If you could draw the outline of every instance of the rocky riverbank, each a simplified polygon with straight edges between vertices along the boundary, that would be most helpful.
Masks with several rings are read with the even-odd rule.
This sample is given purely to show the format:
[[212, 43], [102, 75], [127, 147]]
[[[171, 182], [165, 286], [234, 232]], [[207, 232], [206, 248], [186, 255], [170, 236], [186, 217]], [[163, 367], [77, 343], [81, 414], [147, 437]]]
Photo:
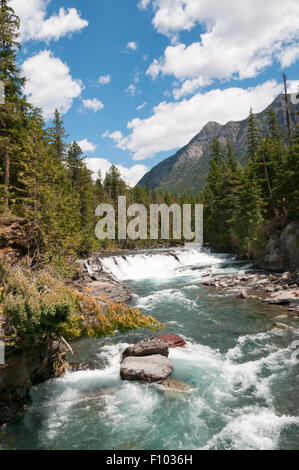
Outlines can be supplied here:
[[0, 426], [11, 421], [22, 413], [28, 406], [30, 402], [29, 391], [32, 386], [44, 382], [49, 379], [61, 377], [65, 372], [68, 366], [65, 358], [68, 348], [64, 342], [54, 337], [42, 340], [38, 340], [33, 344], [12, 352], [8, 349], [6, 356], [6, 361], [5, 365], [0, 365]]
[[117, 302], [128, 302], [131, 298], [132, 294], [129, 288], [122, 283], [115, 280], [112, 276], [105, 272], [98, 255], [94, 255], [86, 260], [78, 260], [79, 269], [77, 277], [73, 282], [75, 287], [80, 291], [85, 292], [95, 297], [102, 297]]
[[254, 301], [266, 303], [273, 306], [273, 316], [274, 320], [288, 320], [299, 321], [299, 272], [287, 272], [280, 274], [265, 273], [249, 271], [240, 275], [214, 276], [210, 273], [206, 275], [203, 285], [211, 289], [211, 295], [221, 295], [232, 295], [244, 301]]

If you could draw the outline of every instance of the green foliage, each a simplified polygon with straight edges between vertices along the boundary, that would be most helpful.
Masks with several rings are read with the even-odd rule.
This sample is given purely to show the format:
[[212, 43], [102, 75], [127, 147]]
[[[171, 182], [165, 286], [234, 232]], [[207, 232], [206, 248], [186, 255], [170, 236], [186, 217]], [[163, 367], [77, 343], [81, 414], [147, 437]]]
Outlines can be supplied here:
[[[95, 298], [86, 293], [82, 293], [68, 286], [48, 269], [35, 272], [20, 266], [0, 265], [1, 295], [0, 312], [6, 316], [15, 330], [14, 342], [29, 342], [36, 339], [56, 335], [70, 339], [84, 336], [99, 337], [103, 335], [113, 335], [116, 330], [123, 332], [129, 330], [140, 328], [148, 328], [154, 331], [164, 326], [152, 317], [142, 315], [138, 309], [130, 308], [120, 303], [116, 303], [101, 297]], [[104, 304], [109, 309], [103, 309]], [[6, 339], [11, 342], [12, 337]]]
[[289, 219], [295, 219], [299, 217], [299, 193], [298, 189], [299, 173], [299, 126], [295, 129], [292, 140], [289, 145], [284, 142], [283, 134], [279, 128], [274, 112], [271, 108], [268, 113], [269, 127], [268, 137], [261, 139], [256, 119], [251, 109], [248, 121], [248, 161], [243, 169], [235, 160], [229, 141], [223, 149], [218, 141], [213, 142], [211, 150], [211, 160], [207, 183], [201, 197], [201, 201], [204, 205], [204, 219], [205, 241], [224, 250], [235, 251], [249, 257], [262, 253], [266, 244], [274, 219], [274, 226], [284, 225]]
[[25, 339], [29, 342], [31, 337], [40, 337], [44, 335], [49, 335], [53, 333], [59, 334], [61, 325], [70, 320], [74, 312], [76, 303], [76, 298], [70, 289], [61, 281], [54, 279], [49, 272], [45, 271], [36, 274], [18, 267], [14, 268], [1, 265], [1, 282], [4, 287], [4, 291], [2, 292], [3, 300], [1, 306], [2, 313], [6, 315], [17, 332], [17, 336], [21, 341]]

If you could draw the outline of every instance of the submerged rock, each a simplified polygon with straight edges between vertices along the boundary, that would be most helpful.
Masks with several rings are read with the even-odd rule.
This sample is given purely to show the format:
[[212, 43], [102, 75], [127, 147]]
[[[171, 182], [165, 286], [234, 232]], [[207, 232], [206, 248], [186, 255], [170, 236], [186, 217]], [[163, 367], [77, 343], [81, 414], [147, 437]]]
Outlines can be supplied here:
[[164, 380], [161, 385], [163, 386], [164, 395], [169, 399], [176, 400], [184, 398], [186, 394], [191, 392], [193, 389], [194, 391], [193, 387], [186, 383], [182, 381], [175, 379], [167, 378], [169, 379]]
[[172, 390], [176, 391], [185, 392], [192, 390], [193, 388], [192, 386], [182, 381], [175, 379], [168, 378], [162, 382], [163, 387], [168, 390]]
[[278, 322], [273, 324], [272, 329], [279, 329], [283, 330], [292, 331], [293, 329], [293, 328], [284, 324], [280, 323], [279, 324]]
[[165, 356], [159, 355], [153, 355], [149, 356], [141, 356], [143, 357], [131, 356], [127, 357], [122, 361], [121, 366], [120, 373], [122, 379], [132, 381], [136, 380], [148, 382], [156, 382], [165, 380], [169, 375], [173, 372], [174, 368], [170, 361]]
[[169, 351], [168, 343], [164, 341], [160, 340], [158, 341], [152, 340], [150, 341], [146, 341], [138, 343], [133, 346], [129, 347], [123, 352], [122, 357], [123, 361], [126, 357], [133, 356], [143, 356], [160, 355], [168, 357]]
[[275, 321], [280, 320], [286, 320], [288, 319], [288, 315], [283, 314], [285, 315], [280, 315], [274, 318], [274, 320], [277, 320]]
[[170, 348], [181, 347], [185, 347], [185, 346], [187, 343], [180, 337], [176, 335], [172, 334], [168, 334], [164, 335], [160, 335], [153, 340], [158, 341], [162, 341], [167, 343], [169, 347]]

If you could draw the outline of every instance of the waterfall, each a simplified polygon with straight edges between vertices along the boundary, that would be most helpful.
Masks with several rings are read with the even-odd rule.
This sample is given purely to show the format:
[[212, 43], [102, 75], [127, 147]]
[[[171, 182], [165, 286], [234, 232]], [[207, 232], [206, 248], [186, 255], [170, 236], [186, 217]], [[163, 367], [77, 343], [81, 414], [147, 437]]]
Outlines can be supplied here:
[[194, 248], [177, 248], [170, 251], [160, 251], [158, 250], [126, 255], [105, 257], [101, 258], [100, 260], [105, 271], [112, 274], [117, 280], [138, 280], [156, 278], [167, 278], [180, 275], [183, 270], [186, 275], [186, 269], [202, 268], [211, 267], [222, 262], [225, 255], [214, 255], [202, 250]]

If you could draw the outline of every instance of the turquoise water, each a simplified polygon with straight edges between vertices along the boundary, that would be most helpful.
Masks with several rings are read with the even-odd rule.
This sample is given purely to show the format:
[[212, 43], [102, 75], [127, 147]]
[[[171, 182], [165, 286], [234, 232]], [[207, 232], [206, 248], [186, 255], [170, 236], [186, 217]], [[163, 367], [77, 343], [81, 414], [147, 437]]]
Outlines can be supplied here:
[[170, 349], [170, 359], [176, 368], [172, 376], [193, 386], [189, 393], [165, 393], [159, 386], [121, 381], [119, 375], [119, 359], [121, 353], [128, 345], [153, 334], [147, 331], [140, 331], [95, 341], [87, 339], [75, 344], [76, 361], [99, 361], [99, 369], [67, 373], [64, 378], [50, 381], [31, 390], [32, 405], [22, 418], [0, 433], [0, 448], [13, 449], [158, 449], [184, 450], [199, 449], [299, 449], [299, 361], [292, 354], [291, 343], [299, 339], [297, 331], [271, 331], [270, 307], [264, 304], [238, 300], [233, 292], [229, 295], [218, 295], [215, 291], [202, 285], [208, 270], [218, 273], [244, 272], [248, 267], [225, 255], [213, 255], [192, 249], [187, 250], [175, 249], [175, 257], [168, 251], [154, 251], [102, 259], [105, 269], [130, 286], [134, 293], [132, 303], [146, 313], [152, 314], [167, 325], [165, 332], [174, 333], [186, 338], [187, 348]]

